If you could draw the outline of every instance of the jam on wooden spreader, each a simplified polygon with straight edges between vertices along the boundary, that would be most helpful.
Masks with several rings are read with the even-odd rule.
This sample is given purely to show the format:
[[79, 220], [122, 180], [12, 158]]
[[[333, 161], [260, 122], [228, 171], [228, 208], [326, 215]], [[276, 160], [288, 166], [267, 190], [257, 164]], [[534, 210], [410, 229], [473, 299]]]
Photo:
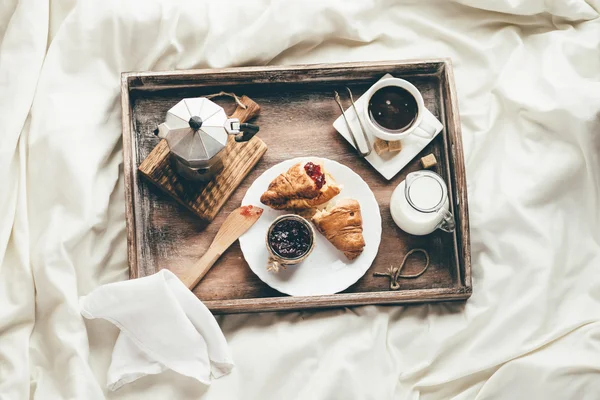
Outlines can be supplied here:
[[249, 216], [261, 215], [263, 211], [263, 209], [258, 207], [255, 207], [251, 205], [248, 205], [240, 207], [240, 214], [244, 216], [251, 217]]

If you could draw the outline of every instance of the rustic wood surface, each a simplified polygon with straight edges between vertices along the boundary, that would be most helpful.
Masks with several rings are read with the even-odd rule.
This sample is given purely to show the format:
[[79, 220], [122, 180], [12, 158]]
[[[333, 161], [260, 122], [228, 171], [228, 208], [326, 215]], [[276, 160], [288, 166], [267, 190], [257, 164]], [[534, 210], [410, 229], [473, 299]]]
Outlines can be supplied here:
[[[471, 295], [470, 251], [467, 196], [460, 123], [451, 65], [447, 59], [422, 61], [357, 63], [145, 73], [128, 73], [123, 75], [123, 124], [129, 259], [132, 278], [151, 274], [166, 267], [177, 274], [194, 264], [206, 251], [220, 226], [231, 211], [238, 207], [250, 183], [272, 165], [294, 157], [305, 156], [327, 157], [350, 167], [368, 183], [379, 203], [382, 215], [383, 232], [379, 253], [369, 271], [355, 284], [340, 294], [330, 296], [288, 297], [265, 285], [247, 266], [237, 242], [228, 249], [193, 291], [215, 313], [317, 308], [366, 304], [408, 303], [429, 301], [464, 300]], [[159, 141], [152, 132], [170, 107], [182, 98], [209, 94], [223, 90], [247, 95], [261, 105], [262, 111], [256, 122], [260, 127], [259, 135], [269, 149], [212, 222], [208, 225], [135, 174], [137, 168]], [[356, 98], [385, 73], [409, 80], [421, 91], [427, 107], [445, 126], [444, 130], [392, 180], [386, 181], [364, 160], [356, 156], [353, 149], [330, 125], [340, 115], [332, 92], [350, 86]], [[433, 152], [439, 164], [431, 169], [440, 174], [449, 184], [451, 207], [457, 222], [457, 232], [450, 234], [438, 231], [423, 237], [408, 235], [395, 226], [389, 211], [389, 202], [392, 192], [408, 173], [420, 169], [420, 158]], [[426, 273], [418, 279], [400, 281], [400, 291], [390, 291], [388, 279], [373, 276], [373, 271], [384, 271], [391, 265], [397, 265], [408, 250], [419, 247], [430, 253], [431, 263]], [[424, 260], [418, 256], [408, 262], [405, 273], [413, 273], [422, 268]], [[233, 108], [233, 102], [219, 102], [227, 108]]]
[[[205, 225], [211, 222], [241, 182], [255, 166], [267, 149], [265, 143], [257, 136], [245, 143], [236, 143], [233, 137], [229, 136], [223, 156], [223, 170], [213, 179], [207, 183], [190, 182], [180, 177], [176, 172], [171, 159], [168, 145], [165, 139], [161, 140], [140, 165], [138, 169], [142, 174], [160, 189], [198, 216]], [[239, 104], [230, 118], [237, 118], [243, 123], [256, 117], [260, 112], [260, 106], [246, 96], [242, 96], [240, 100], [247, 108], [242, 108]]]

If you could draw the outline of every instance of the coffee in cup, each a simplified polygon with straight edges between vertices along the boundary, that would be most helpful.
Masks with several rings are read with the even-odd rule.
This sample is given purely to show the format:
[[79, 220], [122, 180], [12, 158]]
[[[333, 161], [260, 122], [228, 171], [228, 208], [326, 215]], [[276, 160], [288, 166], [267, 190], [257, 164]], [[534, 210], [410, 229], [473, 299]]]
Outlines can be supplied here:
[[398, 86], [384, 86], [373, 93], [369, 101], [368, 108], [369, 118], [380, 128], [390, 133], [403, 132], [410, 127], [416, 121], [419, 109], [416, 98], [407, 90]]
[[437, 130], [431, 122], [425, 119], [426, 111], [422, 95], [416, 87], [406, 80], [390, 77], [378, 81], [366, 92], [367, 106], [363, 110], [365, 129], [374, 136], [387, 141], [397, 141], [412, 135], [428, 139], [434, 138]]

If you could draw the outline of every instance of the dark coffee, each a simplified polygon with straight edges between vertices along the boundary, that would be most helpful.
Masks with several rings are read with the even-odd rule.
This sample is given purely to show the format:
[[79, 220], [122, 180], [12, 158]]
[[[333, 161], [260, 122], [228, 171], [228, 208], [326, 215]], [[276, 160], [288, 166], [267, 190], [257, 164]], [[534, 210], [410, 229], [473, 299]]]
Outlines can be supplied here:
[[368, 110], [370, 119], [378, 126], [385, 130], [401, 132], [410, 127], [416, 119], [418, 114], [418, 107], [416, 99], [410, 92], [403, 88], [396, 86], [385, 86], [376, 91], [369, 100]]

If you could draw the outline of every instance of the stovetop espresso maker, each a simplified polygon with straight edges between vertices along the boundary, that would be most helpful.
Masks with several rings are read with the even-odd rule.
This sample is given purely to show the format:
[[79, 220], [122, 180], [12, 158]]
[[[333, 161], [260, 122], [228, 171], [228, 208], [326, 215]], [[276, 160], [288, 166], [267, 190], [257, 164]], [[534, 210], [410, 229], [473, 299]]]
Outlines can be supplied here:
[[167, 140], [175, 167], [178, 174], [185, 178], [193, 181], [206, 182], [215, 177], [223, 168], [223, 156], [229, 135], [235, 135], [235, 142], [239, 143], [248, 141], [260, 130], [256, 124], [240, 123], [238, 118], [228, 118], [223, 108], [205, 97], [183, 99], [168, 111], [165, 122], [159, 125], [155, 132], [159, 137]]

